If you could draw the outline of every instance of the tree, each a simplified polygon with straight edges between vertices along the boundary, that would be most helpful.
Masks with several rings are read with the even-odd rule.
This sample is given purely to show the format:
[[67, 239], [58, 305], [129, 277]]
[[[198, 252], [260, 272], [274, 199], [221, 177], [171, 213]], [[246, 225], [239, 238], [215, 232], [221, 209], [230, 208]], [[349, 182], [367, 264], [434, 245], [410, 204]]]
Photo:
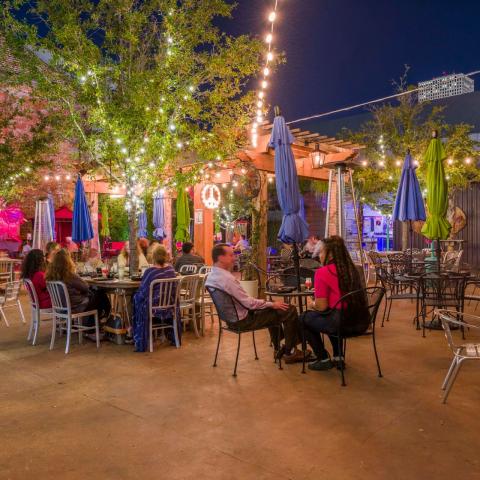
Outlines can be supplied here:
[[0, 180], [0, 196], [8, 200], [14, 198], [24, 183], [29, 181], [34, 171], [48, 164], [49, 160], [48, 155], [54, 151], [60, 138], [62, 117], [60, 113], [46, 108], [45, 102], [39, 99], [27, 88], [4, 88], [0, 93], [0, 165], [2, 174]]
[[[438, 130], [444, 140], [444, 145], [448, 159], [445, 166], [446, 174], [449, 185], [449, 194], [452, 198], [455, 190], [465, 187], [470, 182], [480, 180], [480, 170], [476, 167], [480, 154], [478, 150], [480, 143], [471, 138], [472, 126], [465, 124], [450, 125], [446, 123], [443, 114], [444, 106], [433, 106], [427, 102], [419, 103], [414, 92], [398, 97], [398, 103], [380, 105], [371, 110], [373, 119], [365, 123], [357, 133], [344, 132], [349, 139], [365, 146], [361, 167], [356, 170], [355, 175], [357, 186], [363, 201], [390, 214], [405, 155], [409, 151], [419, 166], [417, 172], [421, 186], [425, 188], [427, 167], [422, 160], [433, 131]], [[397, 93], [405, 93], [412, 88], [406, 87], [406, 73], [396, 85]]]
[[232, 155], [245, 140], [246, 125], [253, 116], [255, 99], [253, 92], [245, 92], [246, 83], [258, 69], [261, 44], [247, 36], [232, 37], [222, 33], [214, 23], [217, 17], [230, 17], [234, 8], [224, 0], [97, 0], [38, 0], [34, 2], [23, 0], [8, 0], [0, 7], [1, 19], [6, 41], [25, 69], [22, 75], [4, 80], [11, 82], [35, 83], [36, 91], [52, 104], [68, 112], [70, 134], [78, 143], [86, 170], [103, 170], [112, 181], [125, 183], [127, 188], [127, 207], [129, 211], [131, 252], [135, 238], [135, 210], [141, 208], [141, 195], [144, 190], [163, 186], [178, 187], [196, 180], [204, 163], [221, 161]]

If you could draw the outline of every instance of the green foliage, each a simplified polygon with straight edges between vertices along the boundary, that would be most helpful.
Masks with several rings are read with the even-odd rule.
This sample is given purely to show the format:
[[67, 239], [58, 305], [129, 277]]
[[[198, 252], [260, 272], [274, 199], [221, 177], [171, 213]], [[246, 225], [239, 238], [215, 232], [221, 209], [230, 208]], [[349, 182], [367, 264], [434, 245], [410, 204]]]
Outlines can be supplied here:
[[[100, 168], [118, 182], [126, 182], [133, 192], [139, 186], [155, 188], [170, 181], [170, 185], [193, 182], [202, 164], [232, 155], [245, 140], [245, 127], [253, 116], [255, 99], [254, 92], [245, 92], [245, 84], [258, 68], [261, 43], [246, 36], [232, 37], [221, 32], [214, 24], [215, 19], [232, 15], [233, 5], [224, 0], [183, 1], [169, 0], [145, 0], [141, 2], [127, 2], [123, 0], [78, 1], [74, 0], [5, 0], [0, 7], [1, 26], [10, 49], [22, 66], [21, 75], [4, 75], [2, 80], [11, 83], [35, 83], [37, 94], [48, 100], [49, 104], [68, 112], [70, 138], [77, 139], [86, 171]], [[193, 162], [198, 168], [180, 168]]]
[[108, 195], [103, 194], [99, 194], [99, 207], [100, 211], [103, 211], [103, 205], [107, 203], [109, 222], [110, 238], [114, 241], [127, 241], [129, 233], [128, 222], [128, 215], [125, 209], [125, 198], [112, 198]]
[[[431, 138], [433, 130], [438, 130], [441, 137], [445, 139], [444, 145], [448, 159], [445, 165], [446, 174], [449, 185], [450, 195], [455, 189], [464, 187], [470, 182], [480, 179], [480, 172], [476, 165], [480, 155], [478, 149], [479, 143], [469, 137], [473, 127], [465, 124], [450, 125], [445, 122], [443, 115], [444, 106], [432, 106], [426, 102], [418, 103], [415, 93], [410, 93], [400, 97], [397, 104], [384, 104], [372, 109], [373, 119], [365, 123], [358, 133], [344, 132], [344, 136], [355, 142], [365, 146], [363, 166], [356, 169], [355, 178], [359, 194], [364, 201], [389, 213], [398, 184], [405, 156], [409, 150], [413, 158], [419, 165], [417, 172], [420, 184], [424, 189], [426, 181], [426, 165], [423, 158]], [[404, 76], [398, 85], [399, 91], [407, 91]]]

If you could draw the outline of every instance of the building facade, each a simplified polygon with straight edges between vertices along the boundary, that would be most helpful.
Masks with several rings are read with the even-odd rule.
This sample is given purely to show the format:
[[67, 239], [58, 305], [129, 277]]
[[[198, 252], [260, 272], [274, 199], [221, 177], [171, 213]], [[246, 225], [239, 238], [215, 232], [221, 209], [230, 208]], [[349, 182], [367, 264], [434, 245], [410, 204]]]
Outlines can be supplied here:
[[435, 78], [418, 84], [419, 89], [418, 96], [419, 102], [435, 100], [473, 92], [474, 90], [474, 80], [462, 74], [454, 74]]

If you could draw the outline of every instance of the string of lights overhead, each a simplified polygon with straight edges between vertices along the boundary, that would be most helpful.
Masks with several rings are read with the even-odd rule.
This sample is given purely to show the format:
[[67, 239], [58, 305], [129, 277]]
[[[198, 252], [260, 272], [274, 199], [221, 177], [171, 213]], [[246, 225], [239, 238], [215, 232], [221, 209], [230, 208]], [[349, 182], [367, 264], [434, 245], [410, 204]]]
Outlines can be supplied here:
[[275, 22], [277, 18], [278, 0], [275, 0], [273, 7], [268, 16], [269, 28], [264, 39], [267, 49], [261, 69], [261, 80], [257, 95], [257, 104], [256, 119], [253, 121], [251, 129], [251, 141], [253, 146], [256, 148], [258, 136], [258, 126], [263, 122], [264, 116], [268, 112], [268, 108], [265, 103], [266, 99], [266, 91], [269, 85], [269, 79], [271, 72], [271, 65], [274, 59], [273, 45], [275, 26]]

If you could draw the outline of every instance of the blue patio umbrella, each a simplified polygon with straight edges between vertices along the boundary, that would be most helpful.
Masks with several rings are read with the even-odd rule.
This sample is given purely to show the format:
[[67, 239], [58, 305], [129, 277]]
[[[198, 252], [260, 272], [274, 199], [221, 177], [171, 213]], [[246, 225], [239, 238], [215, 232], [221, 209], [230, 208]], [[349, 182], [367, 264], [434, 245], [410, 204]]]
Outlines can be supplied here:
[[163, 240], [166, 236], [165, 227], [165, 223], [164, 200], [163, 195], [160, 194], [154, 197], [153, 210], [153, 224], [155, 228], [153, 232], [153, 237], [158, 240]]
[[55, 219], [55, 212], [53, 200], [53, 196], [50, 194], [48, 194], [48, 202], [50, 219], [51, 231], [51, 237], [52, 241], [56, 240]]
[[410, 228], [410, 251], [412, 251], [413, 234], [412, 221], [425, 221], [426, 215], [423, 198], [415, 171], [416, 167], [414, 166], [410, 152], [407, 152], [402, 170], [393, 212], [392, 219], [404, 222], [408, 220]]
[[147, 236], [147, 217], [145, 209], [143, 208], [141, 212], [139, 213], [137, 218], [138, 224], [137, 234], [137, 238], [146, 238]]
[[277, 196], [283, 215], [282, 223], [278, 235], [279, 240], [287, 244], [295, 244], [303, 242], [308, 238], [309, 228], [307, 224], [300, 214], [301, 206], [299, 186], [294, 156], [291, 148], [294, 138], [285, 122], [283, 116], [277, 115], [274, 120], [273, 128], [269, 146], [275, 150], [275, 171]]
[[77, 243], [90, 240], [94, 238], [94, 234], [88, 205], [82, 181], [80, 175], [78, 175], [75, 188], [72, 228], [72, 240]]
[[306, 220], [305, 203], [303, 195], [300, 194], [300, 199], [299, 197], [300, 205], [300, 209], [299, 213], [301, 217], [305, 222]]
[[297, 279], [297, 288], [300, 290], [299, 260], [297, 244], [302, 242], [308, 239], [309, 229], [308, 225], [302, 217], [300, 212], [301, 208], [300, 194], [295, 159], [290, 145], [294, 142], [294, 138], [285, 122], [284, 118], [280, 115], [278, 107], [275, 108], [275, 115], [269, 146], [275, 150], [274, 158], [277, 196], [283, 215], [282, 223], [278, 235], [279, 240], [287, 244], [293, 244], [294, 262]]

